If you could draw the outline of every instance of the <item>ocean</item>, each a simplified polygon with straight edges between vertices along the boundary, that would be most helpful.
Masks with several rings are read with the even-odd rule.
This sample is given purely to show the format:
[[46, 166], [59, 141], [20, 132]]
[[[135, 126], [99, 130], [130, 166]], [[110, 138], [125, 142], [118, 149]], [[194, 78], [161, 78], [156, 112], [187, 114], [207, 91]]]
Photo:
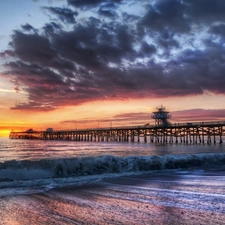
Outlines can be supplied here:
[[100, 142], [43, 141], [39, 140], [24, 140], [0, 138], [0, 225], [21, 225], [52, 224], [61, 225], [68, 224], [123, 224], [127, 225], [158, 224], [225, 224], [225, 144], [163, 144], [137, 143]]

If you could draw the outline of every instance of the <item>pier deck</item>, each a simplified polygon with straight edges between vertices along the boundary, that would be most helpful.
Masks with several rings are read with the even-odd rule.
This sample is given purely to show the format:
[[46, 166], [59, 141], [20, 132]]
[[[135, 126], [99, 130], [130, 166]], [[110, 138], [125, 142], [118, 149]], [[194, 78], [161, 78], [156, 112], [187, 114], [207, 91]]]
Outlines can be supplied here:
[[180, 123], [170, 124], [167, 126], [134, 126], [106, 128], [100, 128], [68, 130], [57, 130], [35, 131], [32, 130], [20, 132], [11, 132], [9, 138], [12, 139], [25, 139], [48, 140], [58, 140], [79, 141], [118, 142], [139, 142], [141, 141], [147, 143], [195, 143], [209, 143], [207, 144], [216, 143], [223, 144], [223, 136], [225, 136], [225, 121], [212, 122]]

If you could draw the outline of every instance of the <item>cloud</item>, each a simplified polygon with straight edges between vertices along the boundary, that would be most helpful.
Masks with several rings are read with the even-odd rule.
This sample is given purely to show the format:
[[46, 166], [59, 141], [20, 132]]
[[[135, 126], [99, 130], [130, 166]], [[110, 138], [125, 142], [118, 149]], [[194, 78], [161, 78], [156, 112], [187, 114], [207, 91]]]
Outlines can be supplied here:
[[48, 105], [48, 103], [40, 104], [40, 102], [35, 102], [31, 101], [27, 103], [20, 103], [16, 104], [16, 106], [15, 107], [11, 107], [12, 111], [13, 110], [17, 109], [15, 110], [29, 111], [31, 109], [35, 111], [51, 111], [55, 109], [57, 109], [51, 105], [51, 101]]
[[225, 9], [225, 2], [222, 0], [217, 0], [213, 1], [209, 0], [197, 0], [199, 1], [191, 0], [173, 0], [175, 1], [160, 0], [153, 5], [149, 5], [147, 12], [141, 20], [140, 22], [144, 27], [154, 31], [158, 31], [168, 29], [173, 32], [180, 33], [184, 33], [191, 32], [193, 27], [197, 25], [202, 24], [209, 26], [216, 22], [224, 21], [225, 17], [224, 11]]
[[143, 125], [147, 123], [151, 120], [151, 115], [150, 113], [146, 113], [141, 112], [137, 113], [131, 113], [119, 114], [109, 118], [99, 119], [99, 120], [87, 118], [76, 120], [68, 120], [62, 121], [59, 123], [66, 125], [72, 125], [72, 126], [81, 124], [84, 125], [84, 124], [89, 125], [89, 126], [94, 124], [99, 123], [100, 127], [108, 127], [112, 125], [113, 127], [120, 126], [124, 124], [128, 124], [136, 126], [137, 125]]
[[68, 4], [73, 6], [76, 7], [80, 7], [84, 9], [86, 9], [92, 7], [96, 7], [100, 5], [101, 4], [107, 4], [114, 3], [112, 4], [119, 3], [120, 3], [124, 0], [67, 0]]
[[160, 31], [165, 29], [169, 29], [173, 32], [183, 33], [184, 32], [189, 32], [190, 30], [190, 24], [186, 18], [185, 11], [186, 8], [183, 2], [186, 2], [177, 0], [173, 1], [162, 0], [157, 2], [155, 5], [149, 5], [146, 13], [142, 19], [141, 19], [140, 23], [143, 27], [153, 31]]
[[222, 0], [213, 0], [215, 1], [207, 0], [197, 0], [199, 1], [191, 0], [185, 0], [184, 3], [184, 4], [186, 7], [186, 11], [190, 17], [196, 21], [198, 24], [198, 22], [208, 24], [217, 22], [224, 21], [225, 17], [224, 11], [225, 9], [225, 2]]
[[24, 61], [27, 62], [33, 63], [34, 62], [40, 63], [44, 63], [49, 61], [53, 59], [56, 53], [51, 47], [50, 41], [45, 37], [41, 35], [37, 34], [26, 34], [20, 31], [15, 31], [12, 37], [12, 40], [11, 45], [14, 51], [15, 56]]
[[26, 31], [31, 31], [35, 30], [31, 25], [27, 23], [28, 24], [22, 25], [20, 26]]
[[77, 14], [79, 13], [75, 12], [68, 8], [52, 7], [43, 7], [43, 9], [48, 11], [52, 14], [56, 15], [61, 21], [65, 23], [69, 23], [74, 24], [75, 22], [75, 16], [79, 15]]
[[195, 121], [199, 122], [203, 121], [218, 121], [225, 120], [225, 110], [223, 109], [193, 109], [189, 110], [184, 110], [171, 112], [172, 117], [173, 121], [179, 121], [184, 122]]
[[43, 29], [46, 35], [51, 35], [58, 31], [62, 31], [61, 30], [62, 27], [58, 24], [54, 22], [50, 22], [52, 23], [48, 23], [44, 25]]
[[[165, 0], [153, 1], [150, 5], [148, 1], [136, 2], [101, 0], [90, 1], [68, 0], [69, 8], [45, 7], [50, 15], [57, 15], [61, 21], [44, 23], [40, 30], [29, 26], [29, 24], [23, 25], [23, 29], [13, 31], [9, 49], [0, 53], [0, 57], [14, 56], [5, 63], [5, 72], [19, 89], [27, 93], [27, 102], [22, 102], [11, 108], [22, 110], [52, 110], [62, 106], [71, 105], [77, 105], [87, 102], [98, 100], [113, 100], [135, 98], [148, 98], [195, 95], [200, 95], [206, 92], [210, 92], [214, 94], [225, 94], [225, 78], [224, 73], [225, 69], [224, 26], [224, 18], [222, 11], [224, 4], [222, 0], [216, 0], [212, 7], [204, 6], [200, 8], [200, 1], [182, 0], [169, 1]], [[79, 15], [71, 9], [71, 5], [82, 9], [78, 9]], [[136, 7], [140, 15], [131, 10], [130, 7]], [[69, 28], [64, 25], [73, 23]], [[76, 16], [76, 22], [72, 19]], [[210, 6], [210, 1], [206, 0]], [[36, 32], [26, 32], [33, 30]]]
[[14, 89], [15, 92], [19, 93], [21, 91], [19, 87], [15, 86]]
[[114, 11], [106, 9], [99, 9], [98, 14], [99, 12], [99, 16], [100, 15], [111, 18], [115, 18], [117, 15]]
[[216, 24], [212, 26], [211, 26], [209, 30], [209, 32], [215, 35], [217, 35], [224, 38], [225, 36], [225, 24]]
[[[97, 122], [98, 123], [99, 123], [101, 127], [108, 127], [113, 124], [113, 127], [120, 126], [124, 124], [129, 125], [127, 126], [135, 125], [133, 126], [140, 125], [144, 125], [148, 123], [149, 125], [153, 125], [155, 124], [154, 119], [151, 118], [152, 113], [139, 112], [137, 113], [130, 113], [118, 114], [112, 117], [97, 120], [95, 119], [85, 118], [77, 120], [69, 120], [61, 121], [60, 123], [64, 125], [70, 125], [72, 126], [81, 124], [84, 125], [90, 126], [94, 124], [95, 127]], [[225, 109], [203, 109], [197, 108], [195, 109], [175, 111], [170, 112], [171, 118], [172, 119], [169, 119], [171, 123], [178, 123], [176, 122], [182, 123], [193, 122], [216, 121], [220, 121], [225, 119]]]
[[10, 50], [6, 50], [2, 52], [0, 52], [0, 57], [4, 58], [5, 57], [9, 57], [7, 56], [11, 57], [15, 57], [15, 55], [14, 51]]

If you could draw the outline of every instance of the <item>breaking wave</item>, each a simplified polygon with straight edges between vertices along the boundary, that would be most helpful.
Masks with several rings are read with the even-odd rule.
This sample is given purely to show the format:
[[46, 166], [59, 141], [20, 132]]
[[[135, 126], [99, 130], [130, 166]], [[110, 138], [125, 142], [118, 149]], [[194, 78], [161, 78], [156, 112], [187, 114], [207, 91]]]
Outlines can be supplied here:
[[82, 176], [114, 173], [135, 172], [159, 170], [172, 169], [178, 169], [196, 167], [213, 167], [221, 165], [225, 165], [225, 153], [205, 154], [177, 155], [153, 156], [141, 156], [119, 157], [109, 155], [96, 157], [90, 157], [80, 158], [48, 160], [32, 161], [27, 160], [19, 161], [12, 160], [0, 163], [0, 180], [6, 180], [10, 181], [17, 180], [40, 179], [50, 178]]
[[[96, 181], [101, 178], [126, 175], [131, 175], [137, 173], [175, 169], [183, 169], [200, 167], [203, 168], [217, 168], [225, 165], [225, 153], [206, 153], [204, 154], [170, 155], [160, 156], [141, 156], [119, 157], [108, 155], [104, 156], [79, 158], [49, 160], [31, 161], [27, 160], [21, 161], [7, 161], [0, 164], [0, 189], [13, 188], [18, 187], [21, 192], [21, 187], [31, 187], [34, 192], [37, 186], [39, 191], [42, 186], [44, 190], [71, 184], [90, 182]], [[11, 189], [7, 189], [8, 193]]]

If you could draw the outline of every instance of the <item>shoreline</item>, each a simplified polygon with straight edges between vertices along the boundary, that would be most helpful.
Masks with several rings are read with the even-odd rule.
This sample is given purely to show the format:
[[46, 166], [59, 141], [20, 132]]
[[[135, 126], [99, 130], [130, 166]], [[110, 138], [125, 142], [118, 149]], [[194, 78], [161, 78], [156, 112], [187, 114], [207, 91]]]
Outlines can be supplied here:
[[225, 197], [224, 190], [225, 180], [224, 176], [225, 172], [209, 172], [186, 171], [186, 173], [159, 173], [128, 176], [110, 179], [104, 179], [98, 183], [78, 186], [69, 186], [61, 188], [56, 188], [42, 193], [2, 197], [0, 200], [0, 216], [4, 225], [13, 224], [19, 225], [38, 224], [97, 224], [101, 225], [106, 224], [156, 224], [222, 224], [225, 219]]

